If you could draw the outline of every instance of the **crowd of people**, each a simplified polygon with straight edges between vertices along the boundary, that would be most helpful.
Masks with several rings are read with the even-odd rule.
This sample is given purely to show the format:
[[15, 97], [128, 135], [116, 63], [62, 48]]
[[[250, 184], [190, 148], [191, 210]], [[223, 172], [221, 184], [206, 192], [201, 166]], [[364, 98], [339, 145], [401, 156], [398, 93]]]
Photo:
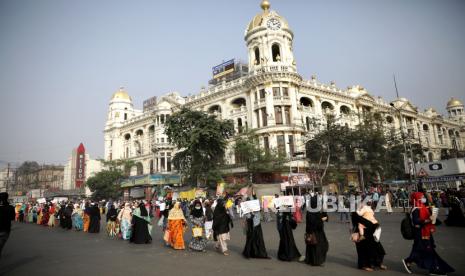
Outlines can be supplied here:
[[[64, 229], [95, 233], [100, 232], [102, 216], [106, 221], [106, 233], [113, 238], [118, 238], [137, 244], [152, 243], [152, 220], [161, 228], [163, 240], [166, 246], [178, 250], [188, 249], [194, 251], [205, 252], [208, 244], [213, 243], [216, 250], [225, 255], [229, 255], [228, 242], [231, 238], [230, 232], [234, 225], [235, 217], [241, 217], [245, 243], [242, 253], [245, 258], [255, 258], [270, 259], [264, 240], [261, 224], [272, 220], [271, 212], [275, 214], [277, 231], [279, 235], [278, 259], [282, 261], [299, 261], [314, 266], [324, 266], [329, 248], [329, 243], [325, 233], [324, 226], [330, 216], [323, 210], [314, 211], [323, 197], [321, 193], [313, 192], [299, 199], [303, 203], [290, 208], [285, 206], [269, 207], [265, 210], [244, 213], [240, 206], [242, 202], [256, 199], [255, 191], [247, 196], [237, 197], [198, 198], [190, 201], [173, 199], [171, 195], [152, 201], [141, 200], [128, 202], [118, 201], [109, 201], [95, 202], [84, 200], [76, 202], [60, 203], [47, 202], [42, 204], [32, 203], [17, 204], [14, 210], [14, 219], [19, 222], [32, 223], [48, 227], [60, 227]], [[436, 274], [445, 274], [454, 271], [436, 252], [433, 236], [435, 226], [431, 217], [433, 207], [439, 205], [449, 207], [448, 217], [445, 221], [446, 225], [465, 226], [465, 219], [463, 213], [463, 195], [453, 191], [446, 191], [444, 200], [440, 193], [413, 192], [408, 195], [413, 229], [415, 233], [411, 255], [402, 261], [406, 269], [410, 274], [412, 264]], [[358, 268], [367, 271], [378, 269], [385, 270], [384, 260], [385, 252], [380, 239], [381, 228], [374, 211], [379, 199], [377, 190], [367, 193], [371, 198], [350, 215], [352, 225], [350, 238], [354, 242], [358, 258]], [[305, 222], [305, 251], [302, 255], [296, 244], [293, 233], [299, 222]], [[395, 199], [394, 192], [382, 193], [389, 203], [384, 204], [391, 205]], [[190, 229], [190, 240], [185, 240], [185, 232]], [[392, 207], [388, 206], [387, 213], [392, 212]], [[8, 204], [4, 198], [2, 206]], [[7, 217], [2, 215], [2, 221]]]

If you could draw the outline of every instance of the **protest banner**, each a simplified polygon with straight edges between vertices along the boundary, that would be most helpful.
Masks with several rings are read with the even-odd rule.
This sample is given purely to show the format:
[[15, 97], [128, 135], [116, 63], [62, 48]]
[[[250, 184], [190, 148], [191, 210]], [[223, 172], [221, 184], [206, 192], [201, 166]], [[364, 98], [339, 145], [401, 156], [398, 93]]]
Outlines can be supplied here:
[[258, 199], [256, 200], [252, 200], [246, 201], [241, 203], [241, 208], [242, 214], [246, 214], [252, 212], [260, 211], [260, 204]]
[[293, 196], [281, 196], [277, 198], [275, 198], [273, 199], [273, 203], [275, 206], [275, 208], [283, 207], [287, 207], [294, 208], [294, 200]]

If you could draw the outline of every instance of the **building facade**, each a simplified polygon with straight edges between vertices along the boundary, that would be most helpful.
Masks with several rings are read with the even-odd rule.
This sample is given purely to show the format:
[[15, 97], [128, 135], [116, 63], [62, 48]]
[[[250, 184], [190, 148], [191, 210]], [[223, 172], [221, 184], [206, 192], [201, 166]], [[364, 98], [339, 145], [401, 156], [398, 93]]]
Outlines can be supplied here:
[[[440, 159], [442, 152], [453, 149], [464, 150], [465, 144], [465, 120], [464, 105], [457, 99], [449, 99], [446, 108], [448, 116], [443, 116], [432, 108], [421, 111], [405, 98], [399, 98], [390, 103], [373, 95], [359, 84], [341, 90], [333, 81], [329, 84], [322, 83], [313, 76], [309, 79], [304, 79], [298, 72], [293, 52], [293, 43], [294, 35], [286, 19], [270, 8], [270, 3], [265, 0], [261, 3], [262, 11], [255, 16], [246, 27], [244, 38], [248, 53], [248, 63], [246, 73], [237, 74], [238, 78], [231, 78], [224, 74], [219, 78], [214, 77], [215, 81], [210, 81], [211, 85], [192, 96], [181, 97], [176, 93], [170, 93], [157, 100], [152, 109], [144, 110], [134, 110], [132, 99], [122, 88], [111, 98], [105, 130], [105, 160], [130, 158], [139, 164], [133, 169], [133, 175], [169, 171], [173, 169], [170, 161], [176, 150], [167, 141], [163, 126], [165, 120], [173, 111], [182, 106], [216, 115], [219, 119], [229, 119], [234, 121], [236, 132], [240, 133], [247, 129], [253, 129], [259, 136], [261, 147], [281, 151], [289, 157], [291, 167], [302, 166], [302, 162], [291, 160], [295, 153], [305, 151], [305, 143], [319, 130], [310, 123], [315, 120], [324, 123], [328, 114], [334, 115], [338, 123], [353, 127], [357, 125], [361, 116], [368, 112], [375, 112], [384, 117], [386, 126], [393, 128], [409, 140], [420, 143], [424, 149], [425, 159], [430, 161]], [[234, 153], [231, 144], [226, 155], [226, 162], [234, 165]]]
[[71, 193], [80, 194], [84, 193], [87, 196], [91, 195], [91, 191], [89, 189], [85, 184], [88, 178], [92, 177], [103, 169], [103, 165], [101, 161], [93, 159], [91, 159], [89, 154], [85, 152], [82, 142], [77, 148], [73, 149], [72, 153], [64, 167], [64, 175], [63, 190]]

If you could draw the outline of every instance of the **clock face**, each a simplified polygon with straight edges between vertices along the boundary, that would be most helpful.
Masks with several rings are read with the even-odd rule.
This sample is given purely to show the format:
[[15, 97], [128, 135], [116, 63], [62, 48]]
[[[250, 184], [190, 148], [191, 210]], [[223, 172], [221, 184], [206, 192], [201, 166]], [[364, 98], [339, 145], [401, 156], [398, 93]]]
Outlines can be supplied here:
[[278, 19], [274, 18], [272, 18], [267, 21], [267, 27], [272, 30], [277, 30], [281, 28], [281, 23]]

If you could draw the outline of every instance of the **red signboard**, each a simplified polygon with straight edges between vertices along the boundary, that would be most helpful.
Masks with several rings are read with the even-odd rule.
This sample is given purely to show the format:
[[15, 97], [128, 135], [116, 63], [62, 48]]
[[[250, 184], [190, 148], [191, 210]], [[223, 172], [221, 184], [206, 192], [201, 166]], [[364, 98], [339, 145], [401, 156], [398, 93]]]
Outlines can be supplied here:
[[85, 180], [85, 149], [82, 143], [81, 143], [77, 149], [76, 154], [76, 175], [75, 184], [76, 188], [81, 188]]

